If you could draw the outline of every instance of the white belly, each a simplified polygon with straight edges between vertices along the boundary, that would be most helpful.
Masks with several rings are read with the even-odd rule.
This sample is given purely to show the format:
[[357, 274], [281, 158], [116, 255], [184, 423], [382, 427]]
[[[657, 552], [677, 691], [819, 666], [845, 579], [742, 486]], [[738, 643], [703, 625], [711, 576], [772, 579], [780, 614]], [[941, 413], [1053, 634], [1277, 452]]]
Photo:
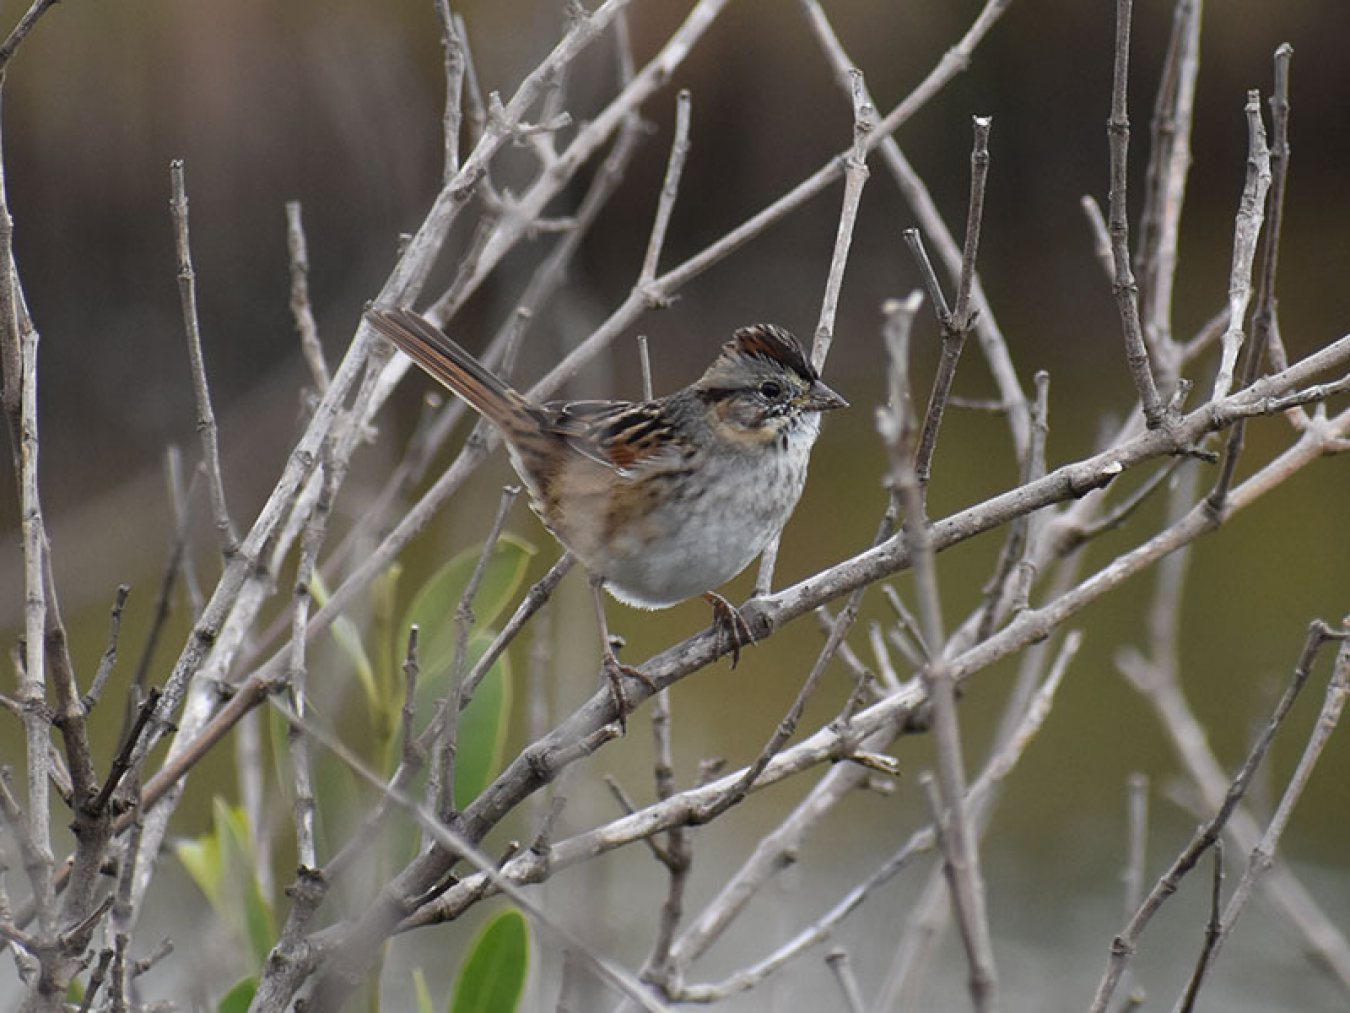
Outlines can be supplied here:
[[717, 588], [742, 572], [782, 529], [796, 505], [804, 486], [810, 449], [818, 432], [818, 425], [804, 425], [791, 435], [786, 450], [739, 456], [722, 464], [722, 473], [712, 476], [708, 490], [699, 496], [685, 496], [665, 504], [651, 514], [642, 528], [616, 538], [604, 560], [595, 560], [590, 568], [602, 574], [612, 595], [624, 603], [643, 608], [663, 608]]

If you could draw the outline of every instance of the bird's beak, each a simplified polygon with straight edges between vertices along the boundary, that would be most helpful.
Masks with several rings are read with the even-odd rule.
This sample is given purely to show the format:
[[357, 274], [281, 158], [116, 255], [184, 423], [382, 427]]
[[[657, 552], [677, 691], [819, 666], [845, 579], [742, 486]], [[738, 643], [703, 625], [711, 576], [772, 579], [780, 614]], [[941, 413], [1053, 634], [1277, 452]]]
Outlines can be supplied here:
[[837, 393], [817, 379], [806, 392], [799, 405], [802, 409], [808, 411], [824, 411], [849, 407], [849, 403]]

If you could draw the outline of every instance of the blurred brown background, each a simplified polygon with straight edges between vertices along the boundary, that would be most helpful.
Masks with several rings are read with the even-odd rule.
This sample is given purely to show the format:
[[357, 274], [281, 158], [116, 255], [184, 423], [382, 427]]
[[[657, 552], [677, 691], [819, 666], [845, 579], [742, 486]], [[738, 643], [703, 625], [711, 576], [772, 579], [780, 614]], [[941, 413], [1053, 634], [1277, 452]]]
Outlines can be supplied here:
[[[289, 315], [283, 202], [303, 201], [319, 330], [334, 362], [392, 262], [399, 233], [417, 224], [440, 176], [442, 75], [437, 27], [427, 0], [291, 0], [287, 3], [148, 0], [137, 4], [63, 3], [46, 18], [9, 68], [4, 111], [5, 170], [20, 272], [41, 338], [42, 485], [64, 599], [84, 663], [97, 656], [113, 586], [135, 584], [127, 636], [144, 627], [170, 532], [160, 464], [168, 441], [197, 454], [168, 211], [168, 160], [185, 158], [203, 332], [235, 521], [246, 526], [278, 471], [300, 418], [301, 365]], [[1038, 367], [1052, 372], [1051, 465], [1087, 451], [1104, 417], [1118, 417], [1132, 402], [1109, 285], [1094, 259], [1078, 196], [1106, 197], [1112, 4], [1017, 0], [961, 76], [896, 135], [954, 228], [964, 221], [971, 115], [995, 117], [980, 272], [1025, 384]], [[693, 143], [664, 263], [687, 257], [790, 187], [849, 143], [851, 114], [794, 3], [738, 0], [645, 113], [657, 126], [582, 251], [566, 292], [532, 334], [519, 375], [537, 377], [561, 346], [595, 327], [635, 279], [666, 155], [676, 88], [693, 90]], [[1188, 211], [1181, 237], [1176, 330], [1183, 337], [1220, 307], [1226, 292], [1234, 213], [1243, 178], [1245, 89], [1267, 89], [1276, 44], [1293, 43], [1293, 154], [1279, 286], [1282, 331], [1294, 357], [1350, 330], [1350, 201], [1345, 198], [1350, 145], [1350, 6], [1338, 0], [1213, 5], [1206, 11]], [[1091, 610], [1087, 644], [1050, 727], [1019, 773], [991, 837], [995, 923], [1041, 954], [1019, 964], [1094, 979], [1114, 928], [1125, 773], [1142, 768], [1164, 779], [1173, 765], [1147, 714], [1109, 665], [1116, 645], [1142, 636], [1143, 582]], [[1187, 601], [1187, 683], [1222, 755], [1234, 762], [1314, 615], [1335, 619], [1350, 609], [1349, 468], [1344, 459], [1326, 462], [1197, 547]], [[780, 583], [862, 548], [883, 505], [870, 411], [880, 396], [879, 303], [919, 285], [898, 233], [913, 222], [879, 161], [866, 191], [828, 372], [856, 409], [828, 426], [802, 508], [789, 530]], [[687, 383], [733, 326], [768, 318], [808, 335], [815, 323], [838, 210], [837, 187], [688, 287], [673, 306], [640, 322], [652, 339], [658, 391]], [[750, 756], [794, 693], [802, 650], [814, 650], [815, 632], [804, 622], [734, 673], [708, 672], [681, 687], [686, 755]], [[884, 113], [905, 95], [967, 27], [979, 4], [842, 1], [824, 5]], [[525, 0], [459, 2], [484, 88], [509, 94], [560, 34], [563, 4]], [[1349, 750], [1340, 736], [1300, 810], [1288, 844], [1350, 926], [1345, 843]], [[940, 516], [1010, 484], [1016, 475], [1001, 421], [959, 412], [951, 415], [936, 461], [931, 510]], [[1156, 76], [1171, 20], [1171, 5], [1145, 0], [1135, 10], [1132, 179], [1138, 197]], [[457, 320], [455, 332], [478, 348], [513, 305], [539, 250], [513, 254]], [[414, 377], [380, 441], [362, 458], [346, 508], [355, 511], [384, 477], [426, 384]], [[953, 619], [974, 604], [997, 545], [989, 538], [951, 553], [943, 581]], [[0, 497], [0, 618], [13, 636], [22, 599], [16, 498]], [[869, 868], [906, 824], [861, 806], [837, 847]], [[613, 616], [639, 658], [703, 623], [690, 607], [662, 620]], [[576, 69], [568, 106], [579, 120], [606, 98], [615, 69], [603, 43]], [[631, 25], [639, 64], [652, 55], [690, 5], [635, 2]], [[636, 355], [624, 342], [610, 365], [578, 382], [586, 395], [637, 393]], [[453, 517], [418, 550], [432, 555], [482, 538], [482, 517]], [[1155, 855], [1170, 855], [1191, 823], [1156, 796]], [[1281, 972], [1245, 969], [1281, 996], [1301, 977], [1291, 943], [1273, 936]], [[987, 396], [993, 388], [973, 346], [957, 379], [958, 394]], [[1280, 422], [1255, 425], [1248, 468], [1289, 438]], [[647, 747], [630, 736], [611, 761], [638, 781]], [[1076, 908], [1062, 905], [1081, 886], [1099, 904], [1077, 944]], [[1133, 544], [1157, 510], [1093, 550], [1093, 560]], [[1333, 1009], [1342, 998], [1313, 978], [1297, 1008]], [[926, 320], [915, 370], [926, 387], [937, 333]], [[966, 708], [977, 734], [999, 704], [975, 691]], [[497, 181], [523, 180], [524, 153], [506, 152]], [[548, 538], [521, 509], [512, 525], [543, 546]], [[847, 691], [842, 673], [816, 716], [826, 716]], [[1275, 755], [1277, 774], [1297, 755], [1293, 737]], [[1036, 973], [1009, 970], [1011, 980], [1035, 995]], [[746, 818], [752, 830], [774, 814], [768, 802]], [[1199, 941], [1195, 920], [1177, 926], [1178, 939]], [[496, 486], [482, 481], [481, 505], [488, 510]], [[901, 756], [916, 771], [925, 745]], [[706, 847], [733, 843], [717, 828]]]

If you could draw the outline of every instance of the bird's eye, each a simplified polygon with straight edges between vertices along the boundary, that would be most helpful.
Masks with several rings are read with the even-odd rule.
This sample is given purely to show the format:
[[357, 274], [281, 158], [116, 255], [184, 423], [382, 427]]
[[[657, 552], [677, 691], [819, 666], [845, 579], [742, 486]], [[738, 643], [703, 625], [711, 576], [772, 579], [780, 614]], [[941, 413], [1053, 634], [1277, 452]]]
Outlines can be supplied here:
[[765, 399], [774, 400], [780, 397], [782, 393], [782, 387], [777, 381], [768, 380], [760, 384], [759, 388], [759, 392]]

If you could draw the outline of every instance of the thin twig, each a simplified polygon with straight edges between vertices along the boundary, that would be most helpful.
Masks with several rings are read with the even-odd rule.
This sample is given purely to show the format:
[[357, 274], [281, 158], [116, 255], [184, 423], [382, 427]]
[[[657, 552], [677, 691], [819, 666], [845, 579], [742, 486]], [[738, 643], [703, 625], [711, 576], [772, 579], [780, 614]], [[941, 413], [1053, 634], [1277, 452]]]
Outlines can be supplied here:
[[[845, 606], [836, 617], [825, 644], [787, 713], [780, 721], [771, 737], [734, 786], [709, 809], [708, 816], [713, 818], [742, 801], [754, 786], [755, 781], [796, 730], [806, 706], [858, 615], [864, 588], [857, 588], [850, 596]], [[889, 521], [884, 519], [874, 545], [889, 535]]]
[[[677, 997], [684, 1001], [712, 1002], [752, 988], [807, 950], [832, 937], [844, 920], [921, 854], [932, 850], [936, 843], [935, 828], [930, 824], [915, 832], [885, 862], [845, 894], [826, 913], [762, 959], [716, 984], [682, 986]], [[1072, 635], [1066, 639], [1053, 665], [1010, 733], [990, 757], [967, 793], [972, 808], [980, 808], [1012, 771], [1048, 717], [1057, 691], [1082, 638]], [[823, 803], [823, 781], [778, 829], [761, 843], [761, 849], [773, 839], [774, 848], [767, 849], [770, 860], [760, 864], [776, 868], [771, 856], [784, 853], [781, 849], [795, 850], [809, 820], [818, 820], [830, 808]], [[750, 894], [744, 881], [732, 895], [740, 904], [731, 910], [738, 911]], [[698, 950], [688, 950], [692, 956], [706, 948], [705, 939]], [[575, 842], [561, 842], [564, 849]]]
[[1224, 909], [1220, 923], [1202, 957], [1194, 978], [1197, 991], [1261, 879], [1272, 868], [1279, 841], [1296, 805], [1306, 786], [1326, 744], [1338, 723], [1350, 692], [1350, 630], [1344, 628], [1338, 634], [1341, 643], [1322, 707], [1299, 761], [1263, 836], [1252, 852], [1238, 884]]
[[[930, 293], [938, 310], [942, 344], [939, 365], [933, 383], [914, 460], [914, 469], [921, 488], [927, 487], [931, 472], [931, 463], [942, 419], [951, 390], [959, 360], [973, 321], [971, 294], [974, 281], [989, 161], [988, 141], [992, 125], [991, 117], [973, 117], [974, 138], [971, 156], [971, 179], [965, 237], [955, 303], [950, 312], [946, 313], [931, 265], [926, 267], [925, 278], [931, 286]], [[916, 231], [910, 230], [913, 236], [912, 249], [921, 248]], [[928, 263], [925, 251], [922, 262]]]
[[[1224, 397], [1232, 390], [1238, 358], [1243, 346], [1246, 311], [1252, 295], [1253, 266], [1265, 213], [1265, 198], [1271, 182], [1271, 163], [1261, 111], [1259, 91], [1253, 89], [1247, 93], [1245, 111], [1248, 129], [1248, 148], [1245, 180], [1236, 217], [1228, 291], [1228, 325], [1221, 342], [1221, 359], [1214, 384], [1212, 399]], [[1254, 374], [1264, 352], [1264, 348], [1254, 348], [1248, 359], [1248, 371]]]
[[458, 714], [471, 701], [472, 691], [466, 692], [465, 666], [467, 662], [469, 635], [476, 621], [473, 609], [473, 601], [487, 571], [488, 565], [497, 548], [508, 514], [522, 490], [519, 486], [505, 486], [502, 492], [497, 511], [474, 568], [457, 605], [455, 613], [455, 648], [445, 700], [446, 718], [440, 743], [439, 793], [436, 797], [436, 810], [443, 821], [451, 821], [456, 811], [455, 788], [455, 765], [458, 743]]
[[826, 955], [825, 960], [836, 979], [844, 998], [845, 1008], [849, 1013], [864, 1013], [865, 1007], [856, 976], [853, 971], [847, 952], [841, 948], [834, 948]]
[[1080, 208], [1084, 212], [1093, 241], [1093, 250], [1108, 279], [1113, 279], [1115, 269], [1110, 234], [1099, 204], [1095, 198], [1090, 195], [1083, 195], [1080, 199]]
[[972, 1002], [978, 1011], [995, 1010], [998, 1006], [998, 990], [976, 840], [965, 799], [967, 785], [956, 711], [956, 679], [945, 658], [946, 641], [937, 583], [932, 536], [925, 506], [923, 490], [915, 464], [915, 426], [908, 386], [908, 332], [886, 331], [891, 363], [891, 397], [888, 411], [878, 413], [878, 425], [889, 453], [891, 487], [906, 520], [901, 534], [913, 563], [923, 636], [929, 652], [927, 665], [920, 675], [933, 708], [938, 764], [938, 806], [935, 813], [954, 908], [966, 950]]
[[[972, 278], [971, 299], [974, 309], [974, 327], [984, 355], [1000, 392], [999, 403], [1006, 412], [1016, 452], [1023, 455], [1029, 436], [1029, 423], [1026, 400], [992, 308], [976, 275]], [[891, 134], [879, 138], [882, 159], [926, 234], [934, 244], [951, 280], [959, 284], [962, 254], [923, 181], [909, 163]], [[853, 65], [818, 0], [799, 0], [809, 26], [819, 42], [834, 72], [836, 84], [849, 96], [852, 90], [851, 70]], [[981, 16], [998, 16], [992, 5], [986, 7]], [[963, 44], [974, 40], [968, 35]]]
[[[544, 911], [531, 895], [515, 886], [499, 869], [509, 862], [498, 862], [476, 847], [466, 838], [441, 822], [433, 811], [402, 791], [388, 784], [335, 736], [292, 711], [274, 696], [270, 702], [290, 721], [301, 725], [305, 733], [333, 754], [353, 773], [415, 819], [424, 833], [440, 847], [461, 857], [486, 877], [493, 887], [507, 894], [537, 926], [584, 956], [595, 972], [612, 987], [653, 1013], [663, 1013], [668, 1008], [654, 998], [648, 989], [620, 965], [602, 956]], [[336, 998], [324, 986], [331, 986], [331, 980], [320, 980], [313, 1002], [326, 1007], [320, 1000]]]
[[1131, 23], [1133, 0], [1116, 0], [1116, 28], [1111, 113], [1108, 125], [1111, 171], [1111, 184], [1109, 198], [1109, 231], [1113, 260], [1113, 288], [1123, 328], [1127, 363], [1139, 397], [1147, 426], [1152, 429], [1162, 426], [1165, 420], [1165, 410], [1156, 385], [1141, 327], [1137, 284], [1130, 264], [1127, 193], [1127, 166], [1130, 128], [1127, 107], [1127, 95]]
[[[1273, 181], [1273, 161], [1266, 145], [1257, 92], [1248, 92], [1247, 115], [1250, 135], [1247, 177], [1237, 219], [1229, 293], [1229, 323], [1222, 340], [1223, 355], [1214, 391], [1227, 392], [1242, 340], [1241, 322], [1251, 291], [1251, 273], [1268, 190]], [[1242, 386], [1248, 386], [1256, 377], [1275, 331], [1275, 276], [1278, 254], [1278, 229], [1281, 223], [1282, 192], [1275, 194], [1271, 202], [1272, 222], [1263, 239], [1262, 270]], [[1220, 473], [1209, 499], [1212, 509], [1221, 513], [1244, 443], [1245, 423], [1240, 420], [1230, 432]], [[1292, 49], [1276, 55], [1277, 81], [1285, 87], [1283, 106], [1287, 112], [1287, 71]], [[1281, 121], [1286, 133], [1281, 162], [1281, 188], [1284, 184], [1287, 164], [1287, 115]]]
[[82, 701], [85, 712], [92, 711], [101, 698], [103, 691], [116, 663], [123, 610], [130, 592], [130, 586], [122, 583], [117, 589], [111, 613], [107, 646], [101, 658], [88, 692], [84, 696]]
[[433, 0], [433, 5], [440, 28], [445, 68], [445, 100], [442, 122], [444, 151], [443, 182], [451, 181], [460, 169], [460, 132], [463, 115], [463, 92], [467, 62], [466, 52], [457, 27], [457, 20], [451, 13], [449, 0]]
[[[287, 689], [292, 709], [303, 717], [309, 709], [305, 629], [313, 599], [313, 586], [318, 556], [327, 533], [327, 525], [336, 491], [336, 477], [332, 464], [333, 444], [326, 443], [321, 464], [323, 479], [320, 494], [305, 529], [295, 581], [291, 612], [292, 631], [287, 680]], [[318, 866], [315, 825], [316, 809], [312, 760], [308, 742], [300, 728], [292, 724], [287, 730], [287, 740], [294, 777], [293, 817], [295, 822], [297, 858], [301, 870], [312, 870]]]
[[1191, 158], [1191, 137], [1199, 62], [1201, 0], [1177, 0], [1168, 50], [1155, 103], [1144, 202], [1135, 262], [1141, 272], [1143, 332], [1165, 391], [1176, 383], [1181, 353], [1173, 337], [1171, 317], [1181, 216]]
[[22, 44], [44, 13], [59, 0], [35, 0], [0, 46], [0, 73], [4, 70], [18, 48]]
[[415, 732], [416, 704], [416, 690], [420, 674], [419, 645], [420, 627], [415, 623], [409, 626], [405, 656], [402, 668], [404, 675], [404, 699], [401, 712], [402, 763], [408, 767], [419, 766], [424, 761], [424, 757], [418, 756]]
[[678, 194], [680, 180], [690, 147], [689, 139], [691, 104], [691, 94], [688, 89], [681, 89], [676, 96], [676, 122], [664, 179], [660, 192], [658, 203], [638, 280], [640, 286], [648, 284], [655, 279], [668, 227]]
[[1315, 621], [1309, 629], [1302, 652], [1284, 692], [1269, 719], [1249, 751], [1244, 762], [1232, 779], [1219, 810], [1198, 829], [1112, 942], [1108, 963], [1090, 1008], [1093, 1013], [1103, 1013], [1124, 969], [1133, 957], [1140, 936], [1158, 909], [1175, 891], [1179, 883], [1217, 839], [1229, 817], [1238, 806], [1264, 757], [1280, 725], [1292, 706], [1308, 677], [1319, 650], [1329, 640], [1345, 639], [1347, 634], [1339, 633], [1320, 621]]
[[218, 432], [207, 381], [198, 316], [194, 269], [191, 255], [188, 210], [183, 161], [175, 158], [170, 164], [171, 199], [170, 207], [175, 233], [179, 291], [189, 355], [197, 413], [196, 422], [202, 445], [203, 462], [206, 472], [213, 518], [221, 551], [227, 564], [239, 549], [238, 540], [229, 516], [221, 470]]
[[1215, 841], [1213, 849], [1210, 908], [1200, 955], [1186, 988], [1175, 1009], [1177, 1013], [1192, 1013], [1205, 970], [1208, 965], [1219, 937], [1221, 910], [1223, 898], [1222, 889], [1224, 879], [1223, 860], [1223, 842], [1221, 838]]
[[97, 813], [104, 812], [121, 780], [132, 768], [132, 757], [135, 747], [158, 703], [159, 690], [152, 688], [141, 706], [136, 720], [114, 759], [107, 778], [91, 805], [92, 810]]
[[[5, 327], [4, 342], [20, 345], [22, 368], [19, 384], [21, 413], [17, 432], [11, 433], [13, 444], [19, 447], [25, 603], [23, 665], [19, 675], [19, 698], [22, 704], [26, 747], [27, 810], [21, 842], [21, 850], [37, 910], [40, 936], [43, 943], [53, 939], [56, 931], [56, 905], [49, 817], [49, 752], [51, 718], [47, 705], [47, 681], [45, 638], [48, 604], [44, 567], [46, 536], [38, 483], [37, 330], [30, 325], [16, 329]], [[17, 289], [17, 278], [12, 272], [0, 279], [0, 285], [13, 292]]]
[[[988, 636], [1002, 616], [1002, 603], [1013, 574], [1017, 575], [1009, 607], [1010, 615], [1028, 607], [1028, 596], [1035, 572], [1035, 545], [1031, 535], [1031, 525], [1034, 515], [1026, 515], [1013, 522], [992, 575], [984, 590], [984, 605], [977, 636], [981, 639]], [[1027, 454], [1020, 463], [1020, 480], [1024, 483], [1043, 477], [1046, 469], [1046, 442], [1048, 431], [1049, 374], [1043, 370], [1037, 372], [1034, 378], [1037, 394], [1032, 413], [1032, 439]]]
[[642, 381], [642, 395], [645, 400], [652, 400], [654, 396], [653, 389], [653, 382], [649, 343], [646, 335], [638, 335], [636, 340], [638, 345], [640, 369]]
[[862, 72], [854, 67], [849, 70], [853, 123], [853, 145], [844, 159], [844, 191], [820, 314], [815, 332], [811, 354], [812, 365], [818, 372], [823, 370], [834, 336], [834, 329], [841, 289], [851, 246], [862, 192], [869, 175], [866, 159], [872, 145], [872, 133], [875, 128], [876, 112], [870, 101]]
[[174, 589], [181, 572], [192, 596], [200, 595], [191, 571], [188, 544], [189, 504], [196, 485], [196, 472], [191, 484], [184, 491], [181, 481], [181, 456], [177, 447], [172, 445], [167, 449], [165, 461], [167, 485], [175, 523], [168, 556], [157, 592], [153, 615], [132, 679], [123, 724], [123, 737], [135, 716], [135, 708], [144, 697], [155, 652], [171, 612]]
[[[1127, 797], [1127, 825], [1125, 866], [1122, 878], [1124, 899], [1123, 915], [1127, 920], [1143, 901], [1144, 878], [1146, 869], [1149, 778], [1144, 774], [1135, 772], [1129, 776], [1126, 783]], [[1134, 1008], [1142, 1002], [1142, 997], [1132, 987], [1133, 967], [1127, 967], [1121, 981], [1120, 989], [1125, 993], [1121, 1011]]]
[[[650, 951], [639, 973], [640, 980], [656, 984], [669, 996], [669, 985], [671, 948], [684, 911], [684, 899], [692, 862], [692, 849], [688, 829], [675, 826], [668, 831], [664, 846], [657, 852], [668, 873], [666, 894], [659, 913], [656, 934]], [[654, 758], [653, 778], [657, 798], [663, 800], [672, 797], [676, 789], [673, 765], [672, 718], [669, 690], [662, 690], [653, 696], [650, 708]]]
[[1150, 475], [1140, 486], [1108, 512], [1088, 525], [1061, 531], [1061, 551], [1070, 552], [1110, 531], [1120, 527], [1159, 489], [1167, 482], [1184, 462], [1184, 458], [1176, 457]]
[[309, 293], [309, 260], [300, 202], [293, 200], [285, 203], [290, 279], [290, 310], [299, 339], [302, 353], [316, 388], [321, 394], [330, 383], [330, 376], [317, 330]]
[[1283, 370], [1288, 364], [1287, 352], [1280, 337], [1275, 304], [1275, 280], [1291, 151], [1289, 139], [1290, 100], [1289, 75], [1293, 52], [1291, 44], [1283, 43], [1275, 49], [1273, 91], [1269, 101], [1272, 125], [1271, 162], [1271, 187], [1269, 192], [1268, 223], [1263, 242], [1261, 282], [1252, 322], [1254, 345], [1263, 349], [1275, 370]]

